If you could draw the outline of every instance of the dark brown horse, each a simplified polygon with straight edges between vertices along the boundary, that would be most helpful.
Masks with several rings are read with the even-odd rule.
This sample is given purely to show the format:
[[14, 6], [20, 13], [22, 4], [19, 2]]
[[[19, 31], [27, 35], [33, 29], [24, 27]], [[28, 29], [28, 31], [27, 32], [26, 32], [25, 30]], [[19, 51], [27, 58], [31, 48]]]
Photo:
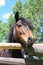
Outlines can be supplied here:
[[[13, 43], [11, 42], [16, 43], [20, 43], [23, 47], [24, 45], [25, 49], [28, 49], [28, 47], [31, 47], [34, 41], [33, 31], [33, 27], [31, 23], [29, 22], [30, 21], [24, 18], [19, 18], [19, 16], [18, 12], [16, 12], [15, 17], [16, 22], [11, 26], [9, 35], [8, 42]], [[22, 50], [0, 50], [0, 56], [7, 57], [13, 57], [16, 58], [14, 57], [19, 58], [23, 58], [23, 55]]]

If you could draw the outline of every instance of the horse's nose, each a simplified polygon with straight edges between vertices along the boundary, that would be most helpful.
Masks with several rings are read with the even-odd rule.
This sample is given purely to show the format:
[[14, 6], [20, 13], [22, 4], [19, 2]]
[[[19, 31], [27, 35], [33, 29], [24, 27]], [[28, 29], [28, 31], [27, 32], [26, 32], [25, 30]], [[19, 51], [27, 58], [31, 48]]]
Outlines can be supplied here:
[[32, 38], [30, 37], [27, 39], [30, 41], [32, 41]]
[[36, 40], [30, 37], [28, 39], [29, 44], [30, 43], [34, 43], [35, 41]]

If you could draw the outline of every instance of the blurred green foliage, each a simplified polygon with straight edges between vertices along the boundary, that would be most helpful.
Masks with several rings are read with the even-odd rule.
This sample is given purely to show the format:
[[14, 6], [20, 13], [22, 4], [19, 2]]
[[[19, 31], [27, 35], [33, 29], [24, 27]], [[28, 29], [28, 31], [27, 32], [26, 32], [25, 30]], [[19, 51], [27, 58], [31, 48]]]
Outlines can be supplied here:
[[9, 29], [9, 27], [8, 23], [5, 23], [1, 21], [0, 26], [0, 42], [2, 42], [5, 38], [5, 41], [7, 41], [7, 37]]
[[[10, 14], [8, 21], [7, 19], [7, 23], [2, 23], [0, 20], [0, 42], [3, 41], [3, 37], [4, 37], [6, 41], [7, 41], [7, 40], [9, 29], [11, 26], [15, 21], [14, 14], [15, 16], [16, 11], [20, 11], [19, 12], [20, 17], [23, 17], [31, 20], [29, 21], [33, 24], [34, 28], [34, 32], [33, 33], [38, 40], [41, 39], [43, 42], [42, 38], [43, 40], [43, 32], [42, 34], [40, 30], [41, 24], [40, 26], [41, 22], [41, 19], [43, 19], [43, 0], [26, 0], [26, 1], [23, 5], [22, 0], [17, 0], [19, 1], [15, 3], [17, 4], [14, 4], [12, 8], [12, 11], [11, 16]], [[43, 22], [43, 21], [42, 20], [42, 22]], [[42, 27], [43, 27], [43, 26], [42, 25]]]

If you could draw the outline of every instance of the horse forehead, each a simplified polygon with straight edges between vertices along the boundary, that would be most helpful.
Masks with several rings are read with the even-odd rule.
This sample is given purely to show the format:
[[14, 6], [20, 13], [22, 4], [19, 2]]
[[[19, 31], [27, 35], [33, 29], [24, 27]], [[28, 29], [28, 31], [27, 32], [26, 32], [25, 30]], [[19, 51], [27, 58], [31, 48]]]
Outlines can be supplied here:
[[18, 25], [19, 24], [20, 25], [21, 23], [22, 27], [29, 28], [31, 27], [32, 29], [32, 27], [29, 21], [27, 20], [20, 20], [22, 19], [18, 20], [16, 24]]
[[27, 21], [25, 20], [20, 20], [22, 19], [18, 20], [16, 24], [20, 24], [20, 23], [24, 25], [28, 24], [27, 23]]

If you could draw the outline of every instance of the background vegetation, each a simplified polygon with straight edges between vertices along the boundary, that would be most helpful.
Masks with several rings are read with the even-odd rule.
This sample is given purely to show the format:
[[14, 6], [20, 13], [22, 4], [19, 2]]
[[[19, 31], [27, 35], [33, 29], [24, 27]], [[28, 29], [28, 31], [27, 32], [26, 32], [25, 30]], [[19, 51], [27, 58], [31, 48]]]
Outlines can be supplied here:
[[15, 22], [14, 15], [16, 11], [20, 11], [19, 12], [20, 17], [22, 17], [30, 19], [30, 20], [34, 27], [34, 32], [33, 33], [37, 39], [37, 41], [41, 42], [42, 41], [43, 43], [43, 0], [26, 0], [26, 2], [24, 3], [22, 3], [22, 0], [17, 0], [19, 1], [15, 3], [17, 4], [13, 5], [12, 10], [12, 12], [9, 17], [6, 23], [4, 23], [4, 22], [0, 20], [0, 42], [7, 42], [7, 41], [9, 30], [12, 24]]

